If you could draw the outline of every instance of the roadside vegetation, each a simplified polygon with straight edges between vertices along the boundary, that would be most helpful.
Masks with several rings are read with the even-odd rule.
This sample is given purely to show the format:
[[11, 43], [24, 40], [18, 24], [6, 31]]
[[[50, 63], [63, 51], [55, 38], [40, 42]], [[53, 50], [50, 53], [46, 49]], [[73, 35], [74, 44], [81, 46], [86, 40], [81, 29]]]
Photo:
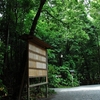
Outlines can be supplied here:
[[[65, 87], [69, 87], [82, 85], [93, 84], [99, 84], [100, 82], [100, 0], [12, 0], [12, 2], [9, 0], [0, 0], [0, 98], [5, 97], [9, 100], [15, 100], [18, 96], [19, 91], [18, 89], [21, 83], [21, 77], [23, 72], [23, 68], [25, 67], [22, 62], [23, 62], [23, 54], [25, 50], [25, 44], [20, 38], [21, 35], [26, 34], [34, 35], [49, 44], [52, 48], [48, 50], [48, 76], [49, 82], [48, 84], [49, 88], [54, 87], [54, 88]], [[38, 10], [39, 12], [40, 11], [40, 17], [38, 13], [38, 19], [34, 20], [36, 16]], [[40, 10], [39, 9], [40, 4], [44, 8], [40, 7]], [[72, 74], [71, 70], [75, 70]], [[36, 22], [33, 25], [32, 22]]]

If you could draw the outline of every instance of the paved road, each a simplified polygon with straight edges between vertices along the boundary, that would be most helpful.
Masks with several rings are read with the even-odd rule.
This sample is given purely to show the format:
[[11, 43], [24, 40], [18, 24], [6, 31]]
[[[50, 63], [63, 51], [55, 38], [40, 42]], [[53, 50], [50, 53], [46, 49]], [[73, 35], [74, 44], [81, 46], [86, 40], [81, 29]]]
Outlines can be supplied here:
[[57, 88], [54, 90], [58, 93], [56, 95], [51, 98], [45, 100], [100, 100], [100, 85], [86, 85], [88, 86], [84, 86], [69, 88], [64, 89], [62, 88], [57, 89], [59, 88]]

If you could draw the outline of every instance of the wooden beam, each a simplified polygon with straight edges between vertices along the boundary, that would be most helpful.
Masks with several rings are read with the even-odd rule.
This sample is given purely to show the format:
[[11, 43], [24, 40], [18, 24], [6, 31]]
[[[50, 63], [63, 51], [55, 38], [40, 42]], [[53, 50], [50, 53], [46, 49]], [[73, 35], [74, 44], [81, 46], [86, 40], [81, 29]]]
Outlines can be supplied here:
[[42, 82], [44, 83], [40, 83], [31, 85], [28, 86], [31, 87], [40, 86], [41, 85], [48, 84], [48, 82]]

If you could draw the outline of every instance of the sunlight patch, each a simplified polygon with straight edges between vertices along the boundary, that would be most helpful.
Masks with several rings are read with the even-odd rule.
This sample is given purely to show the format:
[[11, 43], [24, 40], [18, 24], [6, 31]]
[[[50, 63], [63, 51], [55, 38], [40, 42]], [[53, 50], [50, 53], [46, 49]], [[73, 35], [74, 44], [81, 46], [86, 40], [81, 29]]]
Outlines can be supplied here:
[[73, 91], [87, 91], [100, 90], [100, 85], [95, 85], [97, 86], [94, 85], [90, 86], [92, 85], [88, 86], [83, 86], [70, 88], [65, 89], [61, 89], [59, 92], [65, 92], [70, 91], [68, 92]]
[[0, 12], [0, 17], [2, 17], [2, 14]]

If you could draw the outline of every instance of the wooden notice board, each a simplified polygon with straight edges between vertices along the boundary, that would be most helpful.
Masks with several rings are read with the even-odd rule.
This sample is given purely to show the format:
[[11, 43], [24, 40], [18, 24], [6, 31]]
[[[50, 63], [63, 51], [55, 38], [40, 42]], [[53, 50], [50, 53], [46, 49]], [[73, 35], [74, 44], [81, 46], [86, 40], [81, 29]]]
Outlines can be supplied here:
[[29, 78], [34, 77], [47, 77], [47, 56], [46, 49], [43, 48], [38, 46], [38, 45], [35, 44], [31, 42], [29, 42], [28, 45], [28, 67], [29, 71], [28, 69], [29, 73]]
[[[27, 66], [27, 77], [28, 75], [27, 80], [27, 89], [28, 93], [27, 91], [28, 100], [30, 100], [30, 93], [31, 95], [30, 91], [30, 88], [37, 86], [44, 85], [46, 85], [46, 94], [47, 96], [48, 85], [47, 87], [48, 81], [48, 66], [47, 68], [48, 64], [47, 53], [47, 49], [49, 49], [52, 47], [50, 46], [38, 38], [34, 36], [30, 36], [30, 35], [25, 34], [21, 36], [21, 40], [22, 38], [25, 42], [26, 40], [28, 44], [27, 46], [28, 56], [27, 56], [28, 58], [27, 63], [28, 61]], [[30, 79], [34, 79], [36, 78], [40, 79], [41, 78], [45, 79], [44, 78], [46, 79], [42, 82], [38, 83], [34, 83], [30, 84]]]

